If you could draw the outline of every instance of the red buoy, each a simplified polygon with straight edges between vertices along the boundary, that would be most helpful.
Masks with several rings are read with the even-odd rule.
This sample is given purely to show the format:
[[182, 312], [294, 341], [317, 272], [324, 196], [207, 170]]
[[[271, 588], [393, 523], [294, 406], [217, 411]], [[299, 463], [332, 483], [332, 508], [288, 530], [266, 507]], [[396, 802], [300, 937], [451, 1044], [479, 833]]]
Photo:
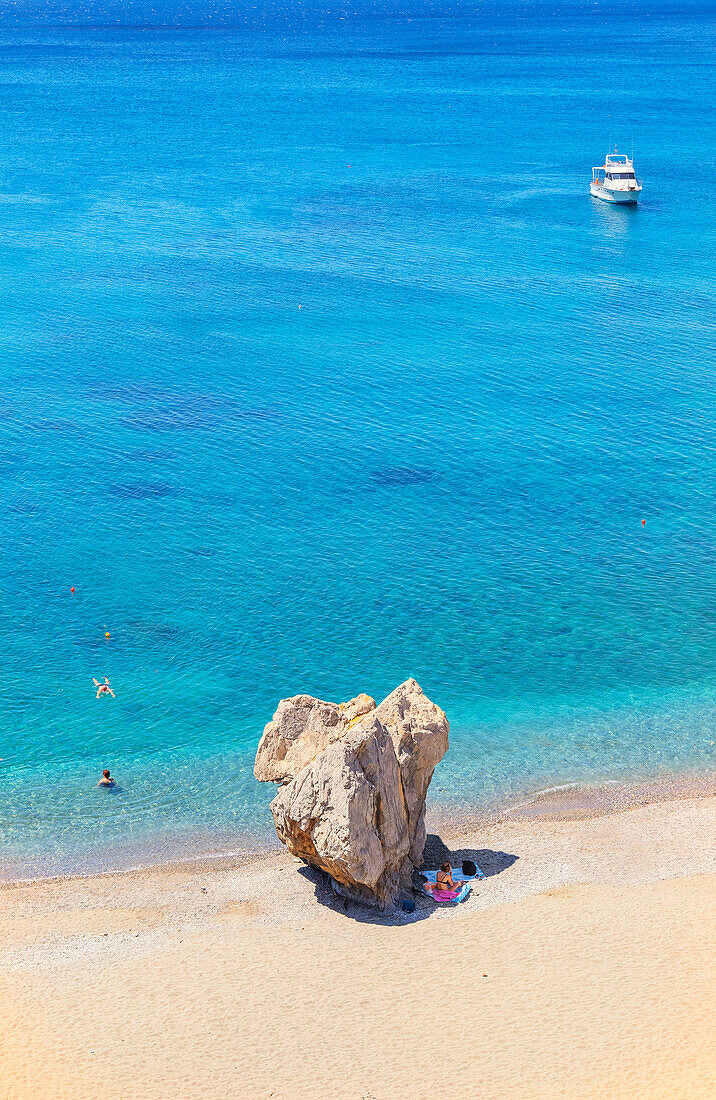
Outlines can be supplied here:
[[642, 523], [642, 525], [645, 525], [645, 521], [643, 518]]
[[75, 588], [73, 587], [71, 587], [70, 591], [74, 594], [75, 592]]

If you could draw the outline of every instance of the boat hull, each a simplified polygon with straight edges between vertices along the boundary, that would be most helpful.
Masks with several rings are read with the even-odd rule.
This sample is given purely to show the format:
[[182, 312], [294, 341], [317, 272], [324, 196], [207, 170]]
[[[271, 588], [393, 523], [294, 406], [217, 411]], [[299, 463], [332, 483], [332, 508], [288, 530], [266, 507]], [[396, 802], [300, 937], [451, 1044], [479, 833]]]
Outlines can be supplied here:
[[616, 204], [636, 204], [641, 193], [641, 188], [626, 190], [610, 190], [591, 183], [590, 188], [591, 195], [604, 201]]

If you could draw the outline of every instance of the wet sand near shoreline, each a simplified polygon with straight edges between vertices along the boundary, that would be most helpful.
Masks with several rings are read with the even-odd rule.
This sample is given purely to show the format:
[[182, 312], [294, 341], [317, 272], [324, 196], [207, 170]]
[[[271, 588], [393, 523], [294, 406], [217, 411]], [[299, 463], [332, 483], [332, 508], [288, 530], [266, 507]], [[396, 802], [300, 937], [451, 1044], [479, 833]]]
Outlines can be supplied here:
[[[469, 833], [511, 820], [572, 820], [605, 815], [657, 802], [716, 796], [716, 774], [715, 770], [601, 783], [567, 782], [541, 789], [527, 791], [511, 800], [490, 805], [476, 804], [447, 805], [428, 801], [427, 818], [429, 831], [454, 834]], [[228, 837], [192, 837], [190, 843], [191, 855], [185, 851], [158, 856], [150, 850], [137, 849], [131, 853], [125, 848], [106, 854], [113, 861], [108, 869], [74, 870], [35, 876], [23, 865], [0, 860], [0, 890], [33, 882], [48, 882], [107, 877], [142, 871], [196, 871], [248, 867], [276, 857], [281, 851], [268, 812], [264, 836], [238, 834]]]
[[4, 1053], [0, 1097], [119, 1098], [289, 1097], [293, 1100], [392, 1100], [453, 1095], [444, 1082], [444, 1064], [459, 1069], [461, 1095], [479, 1097], [711, 1097], [716, 1091], [716, 934], [712, 917], [716, 900], [716, 797], [673, 797], [640, 805], [637, 791], [604, 811], [556, 814], [504, 814], [498, 822], [443, 824], [429, 838], [427, 856], [475, 857], [487, 876], [459, 908], [438, 909], [420, 902], [415, 914], [380, 915], [334, 898], [320, 876], [278, 851], [235, 864], [214, 860], [91, 877], [8, 885], [0, 890], [0, 1043]]

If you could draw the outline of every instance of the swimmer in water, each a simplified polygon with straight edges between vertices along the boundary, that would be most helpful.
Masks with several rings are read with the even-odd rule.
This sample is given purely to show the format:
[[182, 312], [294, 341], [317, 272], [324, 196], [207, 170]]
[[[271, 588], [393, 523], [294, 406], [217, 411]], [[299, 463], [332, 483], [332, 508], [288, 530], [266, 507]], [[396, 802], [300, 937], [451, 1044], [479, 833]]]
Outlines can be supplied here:
[[97, 689], [96, 698], [99, 699], [100, 695], [109, 694], [115, 699], [115, 694], [110, 687], [108, 679], [105, 676], [105, 680], [104, 684], [100, 684], [97, 680], [93, 678], [93, 682]]
[[102, 779], [98, 782], [97, 787], [111, 787], [115, 786], [115, 780], [111, 778], [109, 769], [104, 769]]

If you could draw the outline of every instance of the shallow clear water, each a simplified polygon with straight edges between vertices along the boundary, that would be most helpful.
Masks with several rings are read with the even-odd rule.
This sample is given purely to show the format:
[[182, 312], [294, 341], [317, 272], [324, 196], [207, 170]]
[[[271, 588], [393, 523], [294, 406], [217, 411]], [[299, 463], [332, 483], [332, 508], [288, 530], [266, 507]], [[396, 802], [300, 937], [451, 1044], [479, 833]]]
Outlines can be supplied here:
[[[379, 699], [410, 674], [450, 715], [453, 747], [434, 780], [435, 797], [448, 802], [490, 802], [537, 785], [699, 768], [713, 761], [716, 711], [714, 277], [713, 13], [653, 8], [622, 13], [564, 10], [333, 20], [229, 30], [0, 29], [0, 529], [4, 584], [0, 612], [0, 824], [7, 875], [118, 865], [143, 855], [256, 843], [270, 835], [269, 791], [252, 780], [254, 746], [278, 699], [301, 691], [343, 700], [365, 689]], [[587, 195], [591, 165], [602, 161], [610, 134], [634, 152], [645, 195], [638, 209], [613, 209]], [[92, 789], [102, 767], [111, 766], [124, 789], [111, 794]], [[95, 701], [91, 678], [108, 675], [117, 699]]]

